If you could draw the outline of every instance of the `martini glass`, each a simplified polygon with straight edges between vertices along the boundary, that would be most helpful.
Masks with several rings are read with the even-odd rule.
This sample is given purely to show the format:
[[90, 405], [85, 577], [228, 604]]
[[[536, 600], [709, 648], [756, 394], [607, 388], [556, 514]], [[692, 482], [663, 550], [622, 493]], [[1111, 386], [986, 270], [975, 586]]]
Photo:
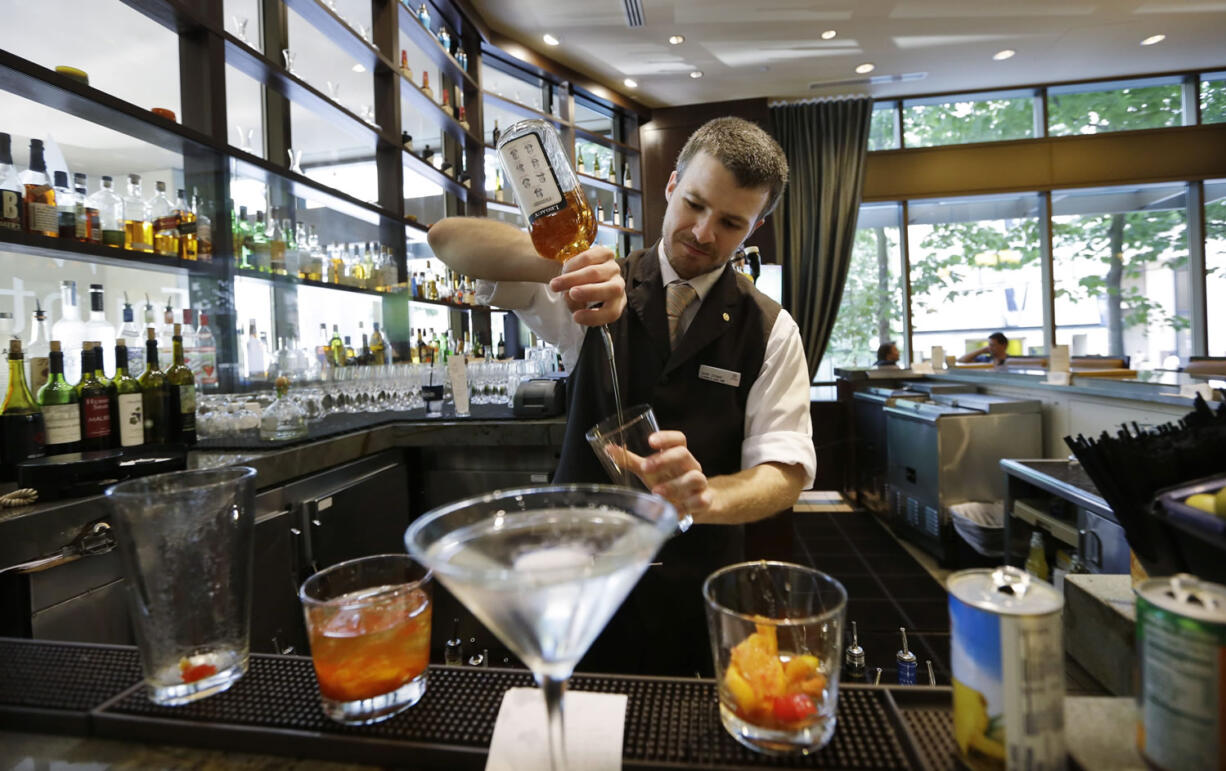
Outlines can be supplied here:
[[532, 670], [544, 694], [549, 727], [551, 766], [556, 771], [567, 768], [564, 739], [562, 700], [566, 683], [575, 667], [677, 525], [676, 509], [664, 499], [644, 492], [608, 486], [572, 485], [504, 490], [451, 503], [420, 516], [407, 530], [405, 538], [410, 555], [428, 568], [479, 619]]

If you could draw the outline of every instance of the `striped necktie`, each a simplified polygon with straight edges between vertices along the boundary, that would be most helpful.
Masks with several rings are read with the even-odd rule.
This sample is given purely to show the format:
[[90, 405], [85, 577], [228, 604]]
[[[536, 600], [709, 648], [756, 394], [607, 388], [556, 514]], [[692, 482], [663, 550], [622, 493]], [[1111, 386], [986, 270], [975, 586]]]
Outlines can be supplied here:
[[671, 348], [675, 348], [681, 331], [678, 323], [683, 312], [697, 297], [697, 291], [690, 285], [682, 281], [673, 281], [666, 288], [666, 311], [668, 322]]

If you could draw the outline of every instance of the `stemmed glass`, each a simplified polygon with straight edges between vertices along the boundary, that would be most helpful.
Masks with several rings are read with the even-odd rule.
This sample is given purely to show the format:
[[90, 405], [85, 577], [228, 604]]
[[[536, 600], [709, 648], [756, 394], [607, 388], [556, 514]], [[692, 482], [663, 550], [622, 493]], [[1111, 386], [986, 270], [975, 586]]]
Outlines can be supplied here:
[[677, 526], [676, 509], [661, 497], [628, 489], [590, 484], [502, 490], [462, 500], [432, 510], [414, 521], [404, 536], [410, 556], [427, 567], [465, 606], [530, 667], [543, 691], [548, 719], [551, 766], [556, 771], [567, 768], [563, 718], [563, 699], [566, 683], [577, 664], [645, 570], [651, 559]]

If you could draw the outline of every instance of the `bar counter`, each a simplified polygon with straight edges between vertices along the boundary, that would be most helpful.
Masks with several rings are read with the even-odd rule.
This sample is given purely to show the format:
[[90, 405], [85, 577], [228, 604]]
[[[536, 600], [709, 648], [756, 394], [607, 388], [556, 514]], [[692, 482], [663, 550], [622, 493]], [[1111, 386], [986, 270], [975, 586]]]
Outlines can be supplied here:
[[[340, 727], [322, 716], [310, 660], [303, 657], [253, 655], [248, 674], [228, 691], [177, 709], [149, 704], [140, 681], [136, 651], [132, 648], [0, 639], [0, 760], [8, 767], [87, 761], [105, 767], [175, 768], [324, 769], [395, 765], [428, 769], [483, 769], [494, 722], [505, 689], [532, 685], [528, 671], [431, 666], [429, 688], [421, 703], [380, 724], [363, 727]], [[828, 747], [808, 757], [778, 758], [752, 753], [738, 744], [721, 728], [713, 680], [576, 674], [571, 689], [627, 694], [622, 763], [626, 769], [687, 768], [719, 769], [773, 767], [877, 769], [957, 767], [949, 687], [842, 685], [839, 697], [838, 729]], [[1135, 709], [1130, 699], [1075, 697], [1066, 700], [1066, 737], [1072, 762], [1085, 769], [1143, 768], [1131, 741]]]

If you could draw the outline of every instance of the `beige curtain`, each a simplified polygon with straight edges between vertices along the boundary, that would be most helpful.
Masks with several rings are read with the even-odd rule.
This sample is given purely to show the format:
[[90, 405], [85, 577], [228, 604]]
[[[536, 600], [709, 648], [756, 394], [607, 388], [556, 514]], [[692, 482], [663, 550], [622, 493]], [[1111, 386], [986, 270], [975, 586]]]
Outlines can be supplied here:
[[827, 345], [838, 313], [853, 246], [861, 194], [873, 104], [869, 97], [848, 97], [771, 106], [770, 110], [773, 133], [785, 152], [790, 166], [790, 181], [774, 218], [776, 245], [783, 267], [783, 303], [799, 325], [812, 381]]

